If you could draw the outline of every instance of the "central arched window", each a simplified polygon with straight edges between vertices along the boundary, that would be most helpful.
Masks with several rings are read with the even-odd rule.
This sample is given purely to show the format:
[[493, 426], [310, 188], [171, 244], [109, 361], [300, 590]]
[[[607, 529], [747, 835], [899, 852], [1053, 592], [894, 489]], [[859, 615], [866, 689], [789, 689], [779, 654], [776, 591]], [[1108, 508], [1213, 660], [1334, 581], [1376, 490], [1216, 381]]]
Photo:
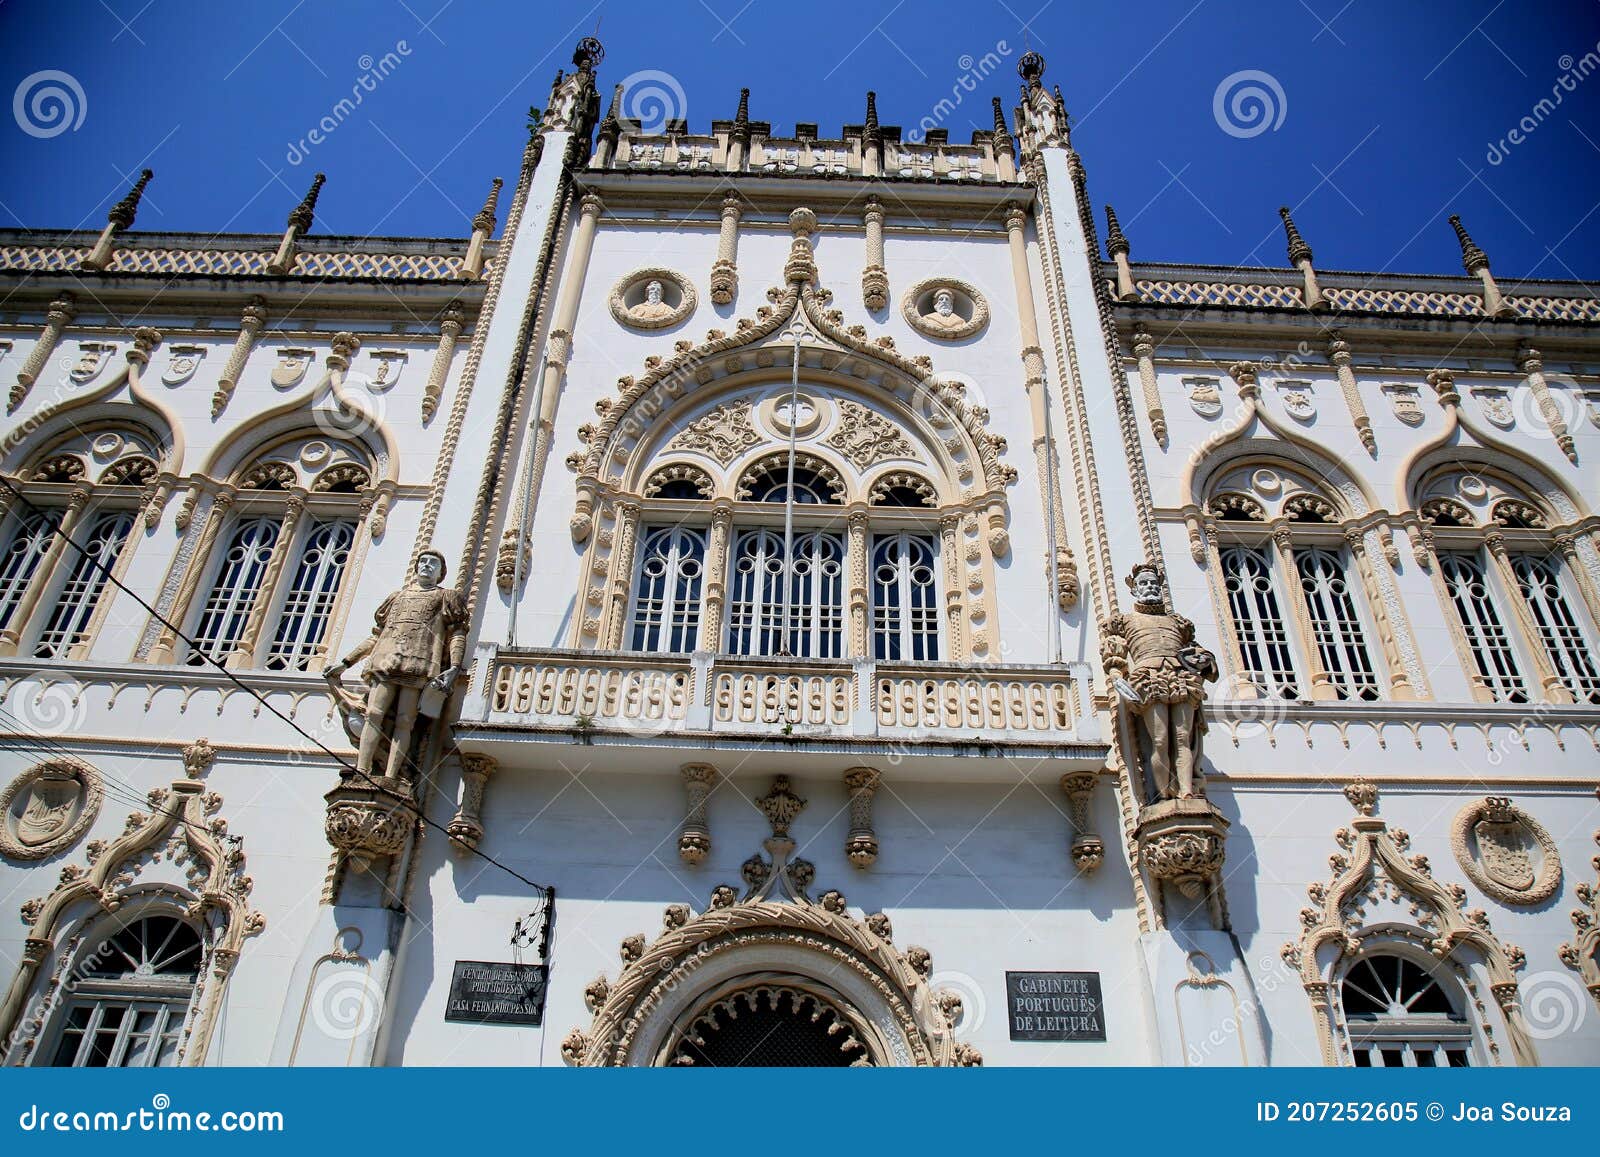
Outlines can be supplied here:
[[869, 1052], [837, 1009], [813, 994], [784, 986], [760, 986], [717, 1002], [694, 1020], [669, 1062], [675, 1066], [718, 1067], [865, 1067], [873, 1064]]
[[135, 1067], [176, 1065], [185, 1023], [205, 954], [199, 933], [183, 919], [169, 915], [150, 915], [132, 922], [93, 947], [74, 966], [69, 998], [58, 1013], [60, 1029], [49, 1064], [60, 1067]]
[[1263, 550], [1241, 545], [1230, 545], [1220, 551], [1224, 588], [1233, 620], [1244, 673], [1265, 696], [1292, 699], [1300, 697], [1288, 640], [1288, 631], [1279, 604], [1268, 554]]
[[794, 535], [791, 553], [786, 560], [784, 535], [770, 530], [752, 530], [739, 533], [732, 569], [732, 595], [730, 604], [728, 652], [739, 655], [785, 655], [810, 658], [841, 658], [844, 653], [844, 574], [845, 544], [842, 536], [821, 531]]
[[1402, 954], [1376, 953], [1359, 957], [1346, 972], [1339, 989], [1353, 1064], [1357, 1067], [1470, 1067], [1473, 1050], [1473, 1029], [1458, 1009], [1459, 1003], [1454, 984]]

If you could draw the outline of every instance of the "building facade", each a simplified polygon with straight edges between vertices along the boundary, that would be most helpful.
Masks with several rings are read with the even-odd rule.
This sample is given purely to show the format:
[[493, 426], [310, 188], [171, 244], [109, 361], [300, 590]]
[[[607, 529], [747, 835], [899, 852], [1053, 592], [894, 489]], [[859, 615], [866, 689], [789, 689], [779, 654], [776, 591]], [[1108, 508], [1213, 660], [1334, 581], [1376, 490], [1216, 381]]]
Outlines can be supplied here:
[[1525, 1065], [1599, 1062], [1600, 637], [1600, 307], [1587, 284], [1498, 280], [1458, 220], [1464, 277], [1322, 272], [1286, 210], [1287, 267], [1238, 270], [1136, 262], [1114, 215], [1097, 216], [1061, 100], [1029, 53], [1019, 103], [963, 144], [935, 130], [913, 145], [875, 109], [833, 137], [752, 119], [747, 91], [732, 119], [647, 133], [604, 98], [600, 45], [586, 40], [554, 87], [512, 182], [494, 185], [466, 240], [314, 236], [319, 176], [279, 237], [134, 232], [142, 180], [100, 232], [0, 235], [0, 370], [10, 389], [0, 456], [0, 881], [22, 919], [0, 923], [5, 1063], [15, 1065], [892, 1065]]

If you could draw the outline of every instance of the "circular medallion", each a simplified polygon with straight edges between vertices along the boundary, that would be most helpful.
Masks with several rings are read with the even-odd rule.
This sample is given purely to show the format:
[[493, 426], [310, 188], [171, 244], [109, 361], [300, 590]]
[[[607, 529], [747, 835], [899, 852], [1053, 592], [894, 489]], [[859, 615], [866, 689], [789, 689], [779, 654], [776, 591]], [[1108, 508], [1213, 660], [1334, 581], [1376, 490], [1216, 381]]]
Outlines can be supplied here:
[[41, 860], [67, 850], [83, 835], [97, 814], [104, 792], [99, 774], [88, 766], [66, 758], [39, 764], [23, 772], [0, 793], [0, 854], [15, 860]]
[[971, 337], [982, 331], [988, 324], [989, 309], [983, 296], [973, 285], [952, 278], [936, 277], [918, 282], [907, 290], [902, 299], [902, 314], [909, 325], [923, 335], [940, 340], [956, 341]]
[[611, 292], [609, 306], [614, 319], [627, 328], [646, 331], [668, 328], [688, 318], [696, 307], [696, 292], [691, 282], [681, 274], [667, 268], [646, 268], [630, 273], [618, 282]]

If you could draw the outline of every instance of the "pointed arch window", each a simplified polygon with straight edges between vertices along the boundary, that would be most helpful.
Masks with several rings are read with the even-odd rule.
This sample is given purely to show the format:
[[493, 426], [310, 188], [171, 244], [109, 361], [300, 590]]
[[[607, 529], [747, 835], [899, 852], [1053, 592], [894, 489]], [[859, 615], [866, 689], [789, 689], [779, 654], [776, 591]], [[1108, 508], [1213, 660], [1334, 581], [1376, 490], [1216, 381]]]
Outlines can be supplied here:
[[1478, 676], [1496, 700], [1524, 704], [1528, 699], [1521, 669], [1491, 591], [1482, 560], [1476, 553], [1442, 552], [1438, 555], [1441, 576]]
[[326, 634], [354, 545], [357, 524], [349, 520], [321, 520], [313, 523], [300, 550], [298, 562], [279, 614], [277, 626], [265, 664], [271, 670], [306, 670], [313, 659], [325, 652]]
[[56, 598], [47, 621], [33, 648], [34, 658], [58, 658], [87, 639], [91, 616], [108, 583], [111, 571], [129, 538], [135, 522], [135, 512], [113, 510], [100, 513], [92, 522], [86, 535], [78, 541], [81, 551], [69, 547], [70, 567], [64, 583]]
[[1364, 636], [1364, 630], [1349, 583], [1342, 553], [1317, 547], [1295, 549], [1293, 555], [1318, 657], [1339, 699], [1377, 700], [1380, 696], [1378, 680]]
[[33, 509], [7, 519], [11, 524], [11, 532], [0, 560], [0, 630], [9, 627], [27, 589], [33, 580], [40, 563], [51, 548], [61, 516], [59, 510]]
[[1458, 1010], [1460, 1000], [1449, 980], [1400, 954], [1376, 953], [1359, 957], [1347, 971], [1339, 988], [1353, 1064], [1357, 1067], [1471, 1067], [1474, 1043], [1471, 1025]]
[[1546, 555], [1522, 552], [1510, 554], [1509, 558], [1521, 595], [1528, 607], [1538, 638], [1557, 676], [1579, 702], [1600, 703], [1600, 668], [1564, 590], [1562, 568], [1557, 560]]
[[874, 536], [871, 585], [874, 653], [876, 659], [934, 661], [940, 658], [936, 554], [935, 540], [930, 536], [903, 532]]
[[687, 653], [698, 648], [706, 544], [704, 532], [696, 528], [660, 527], [645, 530], [637, 575], [631, 648], [643, 652]]
[[57, 1013], [59, 1028], [49, 1064], [59, 1067], [153, 1067], [176, 1065], [185, 1023], [202, 966], [204, 948], [198, 931], [184, 920], [172, 915], [149, 915], [130, 923], [94, 948], [73, 967], [76, 981], [69, 999]]
[[1220, 550], [1224, 587], [1237, 638], [1244, 675], [1254, 681], [1260, 693], [1269, 697], [1298, 698], [1300, 693], [1294, 670], [1287, 626], [1281, 611], [1270, 562], [1265, 550], [1239, 545], [1230, 545]]
[[189, 665], [204, 666], [208, 657], [218, 662], [224, 662], [242, 637], [263, 588], [265, 576], [282, 529], [282, 520], [270, 517], [257, 517], [241, 521], [234, 527], [192, 637], [192, 649], [187, 659]]

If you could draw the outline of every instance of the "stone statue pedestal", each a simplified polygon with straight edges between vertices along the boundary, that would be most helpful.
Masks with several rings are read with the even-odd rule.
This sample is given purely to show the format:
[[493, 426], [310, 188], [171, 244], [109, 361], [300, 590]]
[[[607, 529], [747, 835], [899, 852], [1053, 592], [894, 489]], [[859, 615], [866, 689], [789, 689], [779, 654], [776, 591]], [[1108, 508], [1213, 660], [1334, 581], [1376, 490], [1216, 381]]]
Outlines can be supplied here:
[[398, 855], [403, 851], [416, 823], [415, 811], [408, 795], [384, 785], [385, 781], [379, 780], [371, 784], [355, 781], [340, 784], [325, 795], [327, 806], [325, 833], [330, 844], [354, 866], [364, 868], [381, 859]]
[[1141, 863], [1154, 880], [1175, 885], [1188, 899], [1198, 899], [1205, 895], [1220, 872], [1224, 861], [1226, 832], [1230, 823], [1219, 810], [1203, 798], [1194, 797], [1166, 800], [1148, 805], [1141, 810], [1135, 833]]

